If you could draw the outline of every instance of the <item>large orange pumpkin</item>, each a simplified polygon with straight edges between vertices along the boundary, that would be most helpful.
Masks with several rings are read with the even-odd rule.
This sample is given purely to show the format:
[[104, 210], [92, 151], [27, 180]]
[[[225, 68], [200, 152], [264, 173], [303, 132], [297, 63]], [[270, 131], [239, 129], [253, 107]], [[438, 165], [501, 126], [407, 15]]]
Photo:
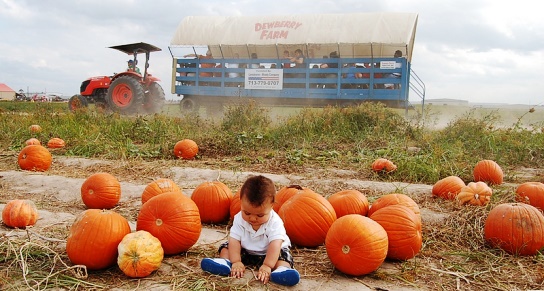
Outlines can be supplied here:
[[148, 232], [143, 230], [140, 230], [126, 235], [118, 245], [118, 254], [117, 263], [122, 272], [129, 277], [134, 278], [141, 278], [149, 275], [160, 267], [164, 256], [164, 251], [159, 240]]
[[388, 249], [388, 242], [387, 233], [381, 225], [367, 217], [355, 214], [350, 214], [337, 219], [330, 228], [326, 236], [325, 244], [327, 253], [330, 260], [336, 269], [346, 274], [354, 276], [361, 276], [372, 272], [378, 269], [382, 264], [386, 257]]
[[315, 193], [314, 191], [308, 188], [300, 186], [301, 185], [291, 185], [283, 187], [279, 190], [278, 190], [275, 196], [275, 202], [273, 206], [273, 210], [277, 213], [279, 213], [279, 211], [283, 203], [292, 197], [297, 194], [304, 193]]
[[196, 243], [200, 235], [202, 228], [198, 208], [193, 200], [176, 192], [169, 192], [153, 197], [143, 204], [138, 215], [136, 227], [137, 230], [144, 230], [150, 233], [155, 237], [160, 240], [165, 254], [170, 255], [177, 254], [186, 251]]
[[65, 142], [63, 139], [55, 137], [56, 138], [52, 138], [48, 141], [47, 146], [49, 148], [61, 148], [65, 147]]
[[119, 202], [121, 195], [121, 186], [116, 177], [108, 173], [94, 173], [86, 179], [81, 186], [81, 197], [84, 203], [88, 208], [103, 209], [111, 209]]
[[390, 205], [374, 212], [370, 217], [373, 220], [379, 223], [384, 228], [387, 233], [388, 241], [388, 247], [387, 258], [398, 260], [407, 260], [412, 258], [419, 253], [422, 245], [422, 229], [421, 220], [413, 211], [413, 210], [404, 205], [398, 204], [396, 205]]
[[230, 207], [229, 210], [230, 216], [230, 220], [233, 220], [235, 215], [239, 212], [241, 211], [240, 191], [241, 190], [238, 190], [234, 195], [231, 201]]
[[115, 264], [118, 255], [117, 248], [122, 239], [131, 231], [128, 221], [121, 215], [111, 210], [87, 209], [78, 215], [75, 220], [70, 229], [66, 244], [66, 252], [71, 262], [75, 265], [84, 265], [90, 270], [95, 270], [107, 268]]
[[367, 215], [369, 207], [369, 202], [367, 198], [364, 194], [357, 190], [344, 190], [335, 193], [328, 197], [328, 200], [331, 204], [335, 210], [338, 219], [339, 218], [348, 214], [359, 214], [365, 216]]
[[334, 209], [328, 200], [316, 193], [305, 192], [295, 195], [283, 204], [279, 211], [279, 215], [283, 221], [287, 234], [294, 244], [304, 247], [316, 247], [324, 243], [328, 230], [337, 217]]
[[544, 210], [544, 183], [538, 182], [526, 182], [519, 185], [516, 189], [516, 201], [529, 204], [541, 210]]
[[229, 219], [230, 213], [230, 205], [233, 197], [231, 190], [223, 183], [219, 181], [214, 181], [212, 182], [205, 182], [197, 186], [192, 193], [191, 198], [198, 207], [202, 223], [222, 223]]
[[534, 255], [540, 251], [544, 246], [544, 216], [537, 208], [528, 204], [520, 203], [504, 203], [496, 206], [490, 211], [484, 225], [484, 238], [491, 246], [500, 248], [511, 254], [524, 256], [525, 255]]
[[373, 162], [371, 166], [373, 171], [380, 173], [385, 172], [385, 173], [389, 173], [394, 171], [398, 168], [397, 167], [393, 162], [387, 159], [383, 158], [378, 158]]
[[4, 224], [10, 227], [15, 228], [27, 228], [25, 227], [33, 225], [37, 222], [38, 216], [38, 211], [36, 206], [32, 200], [26, 200], [16, 199], [8, 202], [4, 207], [2, 214], [2, 220]]
[[471, 182], [461, 189], [457, 196], [456, 195], [456, 200], [462, 205], [467, 204], [479, 206], [487, 205], [489, 202], [492, 194], [492, 190], [486, 183], [479, 181], [481, 182]]
[[443, 198], [449, 200], [454, 200], [457, 195], [460, 191], [462, 187], [467, 186], [464, 182], [460, 177], [456, 176], [448, 176], [438, 181], [433, 185], [432, 190], [432, 195]]
[[490, 185], [496, 184], [494, 185], [499, 185], [503, 183], [503, 172], [501, 168], [495, 161], [491, 160], [480, 160], [475, 166], [473, 170], [473, 175], [475, 183], [481, 181], [491, 184]]
[[177, 142], [174, 147], [174, 155], [179, 158], [186, 159], [192, 159], [197, 155], [198, 151], [198, 147], [197, 143], [190, 139], [184, 139]]
[[408, 196], [404, 194], [396, 193], [390, 193], [392, 194], [387, 194], [380, 197], [372, 203], [367, 215], [370, 217], [372, 214], [382, 208], [392, 205], [400, 204], [408, 207], [420, 218], [420, 208], [414, 200]]
[[22, 170], [37, 171], [46, 171], [50, 168], [52, 161], [52, 156], [48, 149], [40, 145], [26, 145], [20, 152], [18, 156], [18, 162], [19, 166]]
[[181, 189], [173, 180], [166, 178], [160, 178], [147, 184], [142, 194], [141, 200], [142, 204], [146, 202], [151, 198], [160, 194], [170, 192], [180, 192], [180, 194], [183, 194]]

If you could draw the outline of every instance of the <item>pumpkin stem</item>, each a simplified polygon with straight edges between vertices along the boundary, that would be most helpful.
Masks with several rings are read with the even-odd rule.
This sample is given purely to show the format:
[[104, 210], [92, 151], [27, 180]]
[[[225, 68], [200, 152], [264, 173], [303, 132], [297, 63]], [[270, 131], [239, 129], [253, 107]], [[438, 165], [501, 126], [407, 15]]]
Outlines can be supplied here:
[[300, 190], [304, 190], [302, 189], [304, 188], [299, 185], [290, 185], [286, 188], [294, 188]]
[[350, 248], [349, 245], [343, 245], [342, 247], [342, 251], [344, 254], [348, 254], [350, 252]]
[[156, 219], [156, 224], [157, 226], [161, 226], [163, 223], [162, 219]]

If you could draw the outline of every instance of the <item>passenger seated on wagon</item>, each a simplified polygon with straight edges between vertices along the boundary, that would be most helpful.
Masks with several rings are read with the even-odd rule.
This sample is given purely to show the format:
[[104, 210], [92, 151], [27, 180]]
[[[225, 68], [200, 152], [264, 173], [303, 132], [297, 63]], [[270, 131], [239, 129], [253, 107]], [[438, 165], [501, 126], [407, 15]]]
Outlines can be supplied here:
[[[195, 57], [199, 59], [199, 60], [204, 59], [211, 59], [213, 58], [212, 54], [210, 50], [209, 49], [206, 53], [206, 55], [192, 54], [188, 54], [183, 57]], [[214, 68], [216, 64], [214, 63], [201, 63], [200, 66], [200, 68]], [[199, 75], [201, 77], [213, 77], [213, 73], [211, 72], [200, 72]], [[202, 84], [206, 85], [208, 84], [204, 83]]]
[[[367, 69], [371, 68], [371, 64], [369, 63], [364, 63], [360, 65], [356, 65], [357, 68], [363, 68]], [[366, 79], [370, 79], [370, 73], [363, 72], [362, 74], [361, 72], [361, 78]], [[359, 87], [363, 89], [369, 89], [369, 85], [368, 83], [366, 84], [358, 84], [360, 85]]]
[[[390, 73], [392, 74], [388, 74], [384, 77], [389, 78], [401, 79], [401, 74], [399, 73]], [[388, 89], [398, 89], [400, 88], [400, 84], [385, 84], [385, 88]], [[400, 50], [396, 50], [394, 54], [394, 58], [400, 58], [402, 57], [402, 53]], [[402, 68], [402, 63], [398, 62], [396, 62], [395, 65], [395, 69], [397, 69]]]
[[[385, 88], [384, 83], [375, 83], [374, 86], [375, 89], [383, 89]], [[374, 73], [374, 79], [379, 79], [383, 78], [383, 73]], [[374, 63], [375, 68], [380, 68], [380, 63], [378, 62], [376, 63]]]
[[[261, 67], [260, 63], [258, 62], [257, 62], [252, 61], [250, 65], [250, 68], [254, 69], [259, 68]], [[251, 59], [254, 60], [258, 59], [257, 53], [252, 53], [251, 55]]]
[[282, 68], [286, 69], [287, 68], [291, 68], [291, 64], [290, 59], [291, 59], [290, 54], [288, 50], [284, 50], [283, 54], [283, 58], [288, 60], [286, 61], [288, 62], [286, 62], [282, 64]]
[[[310, 78], [321, 78], [322, 76], [322, 74], [320, 73], [310, 73]], [[321, 88], [322, 85], [317, 83], [312, 83], [311, 85], [310, 83], [310, 88]], [[319, 65], [315, 64], [312, 67], [312, 69], [319, 69]]]
[[[296, 49], [295, 52], [295, 56], [290, 58], [290, 62], [294, 64], [290, 67], [299, 69], [306, 68], [306, 61], [303, 54], [301, 49]], [[305, 87], [305, 83], [294, 83], [296, 84], [290, 83], [292, 84], [286, 84], [285, 87], [298, 88]], [[305, 78], [307, 74], [303, 73], [299, 73], [301, 72], [297, 73], [289, 74], [289, 77], [296, 78]]]
[[[334, 63], [325, 63], [321, 64], [320, 68], [334, 68], [338, 69], [338, 63], [336, 62], [332, 62]], [[335, 51], [334, 51], [329, 54], [330, 59], [338, 59], [339, 57], [338, 53]], [[326, 73], [325, 76], [327, 78], [336, 78], [338, 77], [338, 73]], [[325, 84], [324, 88], [335, 88], [337, 87], [336, 83], [329, 83]]]
[[[348, 79], [358, 79], [362, 78], [362, 74], [358, 72], [350, 72], [348, 71], [347, 73], [343, 74], [343, 78]], [[350, 89], [354, 89], [358, 87], [358, 84], [356, 83], [344, 83], [342, 86], [342, 88]], [[354, 68], [356, 67], [354, 63], [350, 63], [345, 66], [347, 68]]]

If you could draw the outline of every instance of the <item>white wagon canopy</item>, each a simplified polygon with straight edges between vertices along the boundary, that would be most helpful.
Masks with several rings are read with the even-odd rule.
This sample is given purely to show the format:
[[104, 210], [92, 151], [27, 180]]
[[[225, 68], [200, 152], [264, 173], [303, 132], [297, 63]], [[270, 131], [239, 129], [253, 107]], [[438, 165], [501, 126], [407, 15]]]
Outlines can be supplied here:
[[327, 55], [333, 51], [337, 51], [344, 58], [369, 58], [392, 57], [396, 50], [401, 50], [409, 63], [411, 60], [418, 17], [417, 13], [352, 13], [347, 14], [268, 15], [264, 16], [191, 16], [184, 18], [178, 26], [171, 43], [171, 47], [197, 47], [204, 46], [209, 48], [215, 58], [234, 58], [236, 53], [242, 58], [247, 58], [253, 53], [257, 53], [259, 58], [281, 58], [284, 50], [292, 51], [298, 48], [302, 49], [305, 55], [311, 58], [320, 58]]

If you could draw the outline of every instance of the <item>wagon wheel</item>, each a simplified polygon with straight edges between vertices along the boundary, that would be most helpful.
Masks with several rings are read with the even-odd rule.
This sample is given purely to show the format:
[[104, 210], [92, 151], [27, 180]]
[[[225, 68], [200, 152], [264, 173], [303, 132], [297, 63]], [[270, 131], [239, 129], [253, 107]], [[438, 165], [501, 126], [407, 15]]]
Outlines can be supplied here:
[[160, 113], [161, 110], [164, 105], [165, 101], [165, 94], [163, 88], [157, 83], [151, 83], [149, 86], [147, 91], [145, 95], [143, 107], [146, 113], [152, 114], [156, 113]]
[[144, 91], [139, 81], [133, 77], [129, 76], [120, 76], [112, 82], [107, 94], [106, 101], [112, 111], [126, 114], [136, 113], [144, 100]]
[[198, 103], [193, 97], [189, 96], [184, 96], [180, 103], [180, 108], [183, 114], [184, 113], [195, 112], [199, 110], [200, 105]]
[[87, 99], [84, 96], [77, 94], [71, 97], [68, 102], [69, 111], [74, 112], [88, 107], [88, 103]]

